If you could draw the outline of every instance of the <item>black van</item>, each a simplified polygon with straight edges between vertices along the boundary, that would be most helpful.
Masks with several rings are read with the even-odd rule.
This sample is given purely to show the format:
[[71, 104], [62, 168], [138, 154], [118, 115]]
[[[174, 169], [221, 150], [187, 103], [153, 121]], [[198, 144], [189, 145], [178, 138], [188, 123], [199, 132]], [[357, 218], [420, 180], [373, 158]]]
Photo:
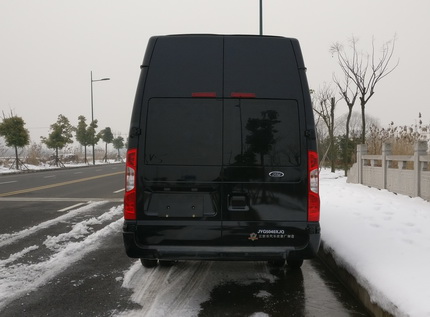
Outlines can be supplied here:
[[153, 37], [149, 40], [142, 66], [132, 114], [126, 168], [126, 183], [123, 236], [127, 255], [134, 258], [141, 258], [143, 265], [148, 267], [177, 260], [266, 260], [278, 265], [288, 264], [299, 268], [305, 259], [314, 257], [320, 245], [319, 215], [320, 211], [318, 157], [312, 106], [300, 47], [297, 39], [269, 36], [215, 35], [171, 35]]

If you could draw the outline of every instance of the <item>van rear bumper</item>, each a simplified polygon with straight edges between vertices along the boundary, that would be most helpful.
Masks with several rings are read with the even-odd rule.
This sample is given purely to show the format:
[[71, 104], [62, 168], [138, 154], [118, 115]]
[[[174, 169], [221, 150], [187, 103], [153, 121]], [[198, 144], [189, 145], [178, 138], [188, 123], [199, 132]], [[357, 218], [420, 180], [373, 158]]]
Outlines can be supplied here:
[[302, 247], [274, 246], [203, 246], [143, 245], [139, 245], [136, 239], [134, 232], [127, 232], [123, 231], [123, 237], [126, 253], [131, 258], [155, 259], [174, 260], [206, 260], [259, 261], [267, 261], [281, 259], [310, 259], [316, 256], [320, 245], [321, 236], [320, 233], [309, 234], [309, 240], [308, 244]]

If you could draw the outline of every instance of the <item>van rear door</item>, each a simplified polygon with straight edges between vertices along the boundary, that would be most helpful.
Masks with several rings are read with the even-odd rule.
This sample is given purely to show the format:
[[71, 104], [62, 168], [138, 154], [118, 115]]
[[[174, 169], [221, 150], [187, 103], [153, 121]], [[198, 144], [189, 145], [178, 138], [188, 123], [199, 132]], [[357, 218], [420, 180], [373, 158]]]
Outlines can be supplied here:
[[[243, 245], [256, 244], [260, 245], [299, 244], [306, 244], [306, 236], [303, 231], [303, 242], [297, 229], [288, 228], [298, 223], [307, 221], [307, 177], [305, 171], [302, 167], [306, 157], [303, 153], [303, 142], [300, 133], [300, 121], [298, 113], [298, 104], [295, 100], [247, 99], [225, 100], [224, 120], [225, 124], [224, 143], [224, 181], [223, 186], [224, 200], [226, 204], [223, 210], [223, 241], [225, 245]], [[256, 234], [260, 241], [252, 240], [252, 234]], [[263, 234], [257, 235], [264, 232], [271, 234]]]
[[305, 231], [307, 224], [307, 145], [305, 137], [306, 120], [303, 93], [293, 41], [277, 38], [253, 38], [239, 37], [224, 39], [224, 102], [223, 205], [222, 225], [224, 246], [295, 246], [306, 245], [308, 236]]
[[167, 245], [207, 245], [218, 243], [221, 235], [219, 182], [222, 160], [222, 101], [214, 99], [196, 98], [154, 98], [149, 101], [146, 129], [145, 163], [143, 167], [145, 180], [145, 201], [143, 219], [152, 220], [147, 222], [141, 233], [141, 237], [146, 244]]
[[222, 100], [206, 96], [222, 96], [223, 50], [223, 37], [195, 35], [193, 36], [177, 36], [155, 37], [150, 41], [144, 61], [141, 81], [144, 94], [136, 97], [136, 107], [140, 112], [140, 121], [134, 125], [142, 128], [139, 138], [138, 153], [139, 161], [137, 175], [137, 205], [139, 209], [137, 215], [137, 240], [140, 245], [152, 246], [156, 249], [160, 246], [203, 246], [220, 244], [221, 234], [220, 179], [222, 161]]

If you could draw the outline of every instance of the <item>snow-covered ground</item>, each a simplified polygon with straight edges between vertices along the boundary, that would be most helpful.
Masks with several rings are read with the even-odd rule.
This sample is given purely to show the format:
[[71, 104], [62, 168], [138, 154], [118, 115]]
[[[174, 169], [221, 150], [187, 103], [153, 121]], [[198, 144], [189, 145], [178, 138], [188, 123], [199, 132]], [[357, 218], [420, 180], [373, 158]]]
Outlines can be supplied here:
[[[31, 171], [37, 171], [57, 169], [61, 168], [54, 165], [46, 164], [37, 165], [25, 164], [25, 168], [23, 166], [21, 170], [16, 170], [13, 165], [12, 169], [9, 165], [0, 165], [0, 175], [3, 174], [8, 174], [20, 172]], [[92, 166], [92, 162], [91, 164], [79, 163], [64, 163], [64, 166], [67, 168], [81, 167], [88, 166]], [[111, 164], [117, 164], [124, 163], [111, 159], [109, 159], [107, 163], [101, 160], [95, 162], [96, 165]]]
[[321, 215], [322, 237], [326, 247], [334, 253], [337, 263], [344, 267], [358, 279], [359, 283], [368, 290], [373, 301], [389, 312], [396, 316], [404, 316], [419, 317], [430, 316], [430, 203], [420, 198], [413, 198], [357, 184], [348, 184], [341, 173], [332, 173], [322, 171], [320, 181], [320, 188], [322, 203]]

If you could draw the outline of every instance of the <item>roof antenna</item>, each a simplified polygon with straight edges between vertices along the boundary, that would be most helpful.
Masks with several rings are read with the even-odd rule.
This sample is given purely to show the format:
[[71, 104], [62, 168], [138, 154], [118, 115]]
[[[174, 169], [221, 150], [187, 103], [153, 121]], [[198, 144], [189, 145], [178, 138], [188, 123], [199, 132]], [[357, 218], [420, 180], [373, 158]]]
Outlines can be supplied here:
[[260, 36], [264, 35], [263, 34], [263, 0], [259, 0], [260, 2]]

